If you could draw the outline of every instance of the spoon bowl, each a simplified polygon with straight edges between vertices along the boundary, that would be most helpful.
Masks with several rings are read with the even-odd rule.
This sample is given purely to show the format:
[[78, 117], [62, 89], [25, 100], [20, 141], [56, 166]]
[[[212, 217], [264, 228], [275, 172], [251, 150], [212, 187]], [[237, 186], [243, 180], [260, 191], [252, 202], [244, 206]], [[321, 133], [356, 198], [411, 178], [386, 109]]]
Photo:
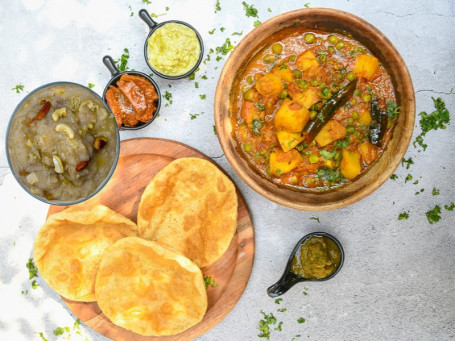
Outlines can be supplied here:
[[[324, 232], [314, 232], [308, 234], [301, 238], [292, 251], [282, 276], [278, 281], [267, 289], [267, 294], [271, 297], [277, 297], [283, 294], [288, 291], [291, 287], [298, 283], [306, 281], [325, 281], [330, 279], [334, 277], [340, 270], [344, 262], [344, 252], [342, 247], [340, 243], [336, 238], [329, 234]], [[333, 273], [325, 277], [321, 278], [307, 278], [299, 276], [291, 271], [292, 264], [294, 257], [298, 256], [301, 246], [312, 237], [324, 237], [328, 238], [334, 242], [338, 248], [340, 253], [340, 262]]]

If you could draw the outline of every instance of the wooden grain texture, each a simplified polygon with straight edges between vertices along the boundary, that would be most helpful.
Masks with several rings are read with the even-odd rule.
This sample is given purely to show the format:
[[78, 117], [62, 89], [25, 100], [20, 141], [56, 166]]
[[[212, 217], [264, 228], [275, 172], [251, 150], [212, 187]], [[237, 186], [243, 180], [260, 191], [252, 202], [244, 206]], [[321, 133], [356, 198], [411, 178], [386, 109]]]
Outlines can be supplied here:
[[[232, 310], [244, 291], [250, 276], [254, 258], [254, 230], [252, 220], [245, 202], [237, 188], [238, 202], [238, 217], [236, 233], [226, 253], [216, 263], [201, 269], [204, 275], [210, 276], [216, 280], [217, 286], [208, 288], [208, 311], [200, 323], [184, 332], [175, 336], [163, 337], [147, 337], [139, 335], [112, 324], [101, 311], [95, 301], [91, 303], [77, 302], [62, 298], [71, 311], [83, 322], [97, 332], [114, 340], [190, 340], [202, 334], [216, 325]], [[151, 138], [141, 138], [121, 141], [120, 155], [117, 167], [112, 177], [106, 186], [95, 196], [77, 206], [82, 206], [100, 203], [122, 214], [136, 222], [137, 210], [142, 192], [155, 174], [174, 159], [184, 157], [197, 157], [205, 159], [214, 163], [211, 159], [200, 152], [186, 145], [170, 140]], [[48, 215], [63, 210], [65, 206], [50, 206]]]
[[[248, 185], [263, 196], [279, 204], [296, 209], [311, 211], [320, 211], [340, 208], [352, 204], [370, 194], [382, 185], [392, 174], [399, 165], [410, 143], [415, 122], [415, 97], [411, 78], [405, 63], [399, 53], [390, 41], [376, 28], [361, 18], [339, 10], [315, 8], [297, 10], [279, 15], [263, 23], [245, 36], [228, 58], [220, 76], [215, 95], [215, 122], [219, 140], [226, 157], [233, 168]], [[380, 61], [391, 77], [400, 111], [392, 137], [383, 154], [372, 166], [351, 184], [332, 191], [316, 192], [300, 192], [281, 187], [262, 177], [252, 169], [241, 155], [233, 135], [233, 129], [231, 118], [234, 114], [233, 102], [234, 88], [249, 60], [268, 43], [267, 38], [281, 30], [293, 26], [298, 26], [310, 30], [314, 29], [327, 32], [346, 32], [368, 48]]]

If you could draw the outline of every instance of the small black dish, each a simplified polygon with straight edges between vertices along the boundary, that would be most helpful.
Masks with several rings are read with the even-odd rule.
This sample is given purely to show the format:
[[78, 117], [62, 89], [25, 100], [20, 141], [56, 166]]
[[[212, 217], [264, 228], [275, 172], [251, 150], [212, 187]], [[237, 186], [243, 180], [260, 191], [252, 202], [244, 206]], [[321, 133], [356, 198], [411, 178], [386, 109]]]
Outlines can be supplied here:
[[157, 102], [155, 102], [156, 110], [153, 116], [149, 121], [145, 122], [140, 122], [134, 126], [127, 126], [123, 125], [118, 129], [123, 130], [137, 130], [145, 127], [149, 125], [157, 116], [159, 112], [161, 104], [161, 94], [158, 86], [156, 82], [149, 76], [141, 72], [135, 71], [129, 71], [121, 72], [116, 66], [114, 61], [111, 56], [103, 56], [103, 62], [110, 72], [112, 77], [105, 87], [102, 97], [107, 106], [106, 93], [110, 85], [115, 86], [117, 82], [123, 74], [135, 75], [143, 77], [149, 81], [154, 87], [156, 91], [158, 98]]
[[[147, 64], [154, 73], [163, 78], [171, 80], [180, 79], [184, 78], [188, 76], [194, 72], [199, 66], [203, 58], [204, 51], [204, 47], [202, 38], [198, 31], [192, 26], [188, 23], [176, 20], [171, 20], [160, 23], [155, 22], [153, 19], [145, 9], [141, 9], [139, 12], [139, 17], [149, 26], [150, 30], [145, 41], [144, 48], [144, 52], [145, 60]], [[158, 71], [150, 65], [148, 57], [148, 40], [155, 30], [164, 25], [171, 23], [175, 23], [183, 25], [188, 27], [195, 32], [199, 42], [200, 46], [200, 53], [199, 58], [195, 65], [189, 71], [184, 74], [176, 76], [172, 76], [164, 74]]]
[[[296, 245], [291, 253], [283, 274], [281, 278], [274, 284], [267, 289], [267, 292], [270, 297], [277, 297], [285, 293], [293, 286], [297, 283], [307, 281], [324, 281], [328, 280], [332, 278], [339, 272], [342, 267], [344, 260], [344, 252], [342, 247], [338, 240], [330, 234], [323, 232], [315, 232], [308, 234], [301, 239], [299, 241]], [[326, 237], [332, 240], [338, 247], [340, 251], [340, 264], [332, 274], [326, 277], [322, 278], [304, 278], [297, 275], [291, 272], [291, 267], [292, 261], [295, 255], [299, 252], [301, 245], [311, 237]]]

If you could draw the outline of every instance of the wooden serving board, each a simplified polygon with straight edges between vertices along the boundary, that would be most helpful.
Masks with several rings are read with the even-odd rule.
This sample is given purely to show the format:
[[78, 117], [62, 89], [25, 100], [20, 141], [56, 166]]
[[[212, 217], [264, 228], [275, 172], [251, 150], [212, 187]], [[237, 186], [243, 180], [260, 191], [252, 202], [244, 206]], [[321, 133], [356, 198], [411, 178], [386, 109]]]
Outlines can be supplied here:
[[[238, 216], [236, 233], [228, 249], [221, 259], [209, 266], [201, 269], [204, 275], [210, 276], [215, 279], [217, 286], [208, 288], [208, 309], [202, 321], [198, 324], [182, 333], [174, 336], [158, 337], [145, 337], [114, 325], [101, 311], [96, 302], [85, 303], [63, 299], [71, 311], [85, 324], [102, 335], [115, 340], [188, 340], [198, 337], [216, 325], [232, 310], [244, 291], [251, 273], [254, 257], [254, 230], [252, 220], [245, 202], [237, 188], [238, 204]], [[90, 199], [78, 205], [82, 206], [97, 204], [102, 204], [110, 208], [136, 222], [137, 210], [143, 190], [159, 170], [175, 159], [183, 157], [197, 157], [208, 160], [215, 164], [211, 159], [200, 152], [184, 144], [169, 140], [153, 138], [139, 138], [121, 141], [119, 160], [115, 171], [108, 183], [99, 193]], [[61, 211], [67, 207], [64, 206], [50, 206], [48, 215]]]

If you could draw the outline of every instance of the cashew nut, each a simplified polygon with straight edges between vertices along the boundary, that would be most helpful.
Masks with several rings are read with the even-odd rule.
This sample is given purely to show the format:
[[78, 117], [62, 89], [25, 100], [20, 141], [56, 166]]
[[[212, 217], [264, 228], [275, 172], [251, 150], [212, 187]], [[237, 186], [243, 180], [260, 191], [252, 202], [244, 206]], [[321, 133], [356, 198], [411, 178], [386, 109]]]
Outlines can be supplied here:
[[61, 160], [58, 156], [54, 155], [53, 154], [53, 158], [54, 168], [56, 173], [62, 174], [64, 171], [63, 165]]
[[29, 184], [32, 185], [33, 185], [39, 181], [37, 176], [36, 173], [33, 172], [28, 175], [27, 176], [26, 178]]
[[63, 132], [66, 133], [69, 138], [72, 139], [75, 137], [75, 134], [72, 128], [66, 124], [62, 123], [56, 124], [55, 131], [59, 132]]
[[58, 121], [60, 117], [66, 117], [66, 107], [62, 107], [62, 108], [57, 109], [52, 113], [52, 117], [53, 121]]

